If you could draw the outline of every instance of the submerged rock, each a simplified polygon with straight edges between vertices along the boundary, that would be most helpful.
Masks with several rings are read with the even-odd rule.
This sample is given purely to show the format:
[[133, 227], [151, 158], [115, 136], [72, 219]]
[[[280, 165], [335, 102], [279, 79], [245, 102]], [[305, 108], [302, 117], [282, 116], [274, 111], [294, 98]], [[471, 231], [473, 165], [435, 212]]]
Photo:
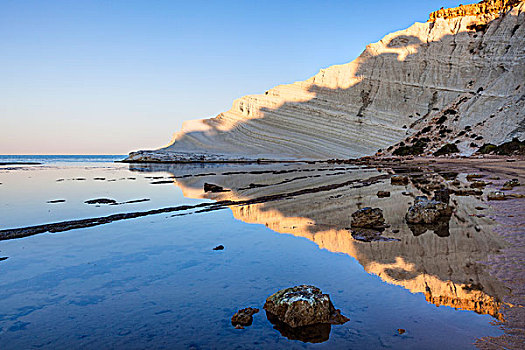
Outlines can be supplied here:
[[264, 309], [273, 317], [291, 327], [298, 327], [319, 324], [343, 324], [350, 320], [341, 314], [340, 310], [336, 310], [332, 303], [328, 294], [323, 294], [319, 288], [309, 285], [301, 285], [278, 291], [266, 299]]
[[382, 210], [378, 208], [365, 207], [357, 211], [352, 214], [352, 220], [351, 225], [352, 227], [369, 228], [384, 228], [385, 219], [384, 219]]
[[259, 312], [259, 308], [253, 308], [249, 307], [240, 310], [232, 316], [231, 321], [232, 324], [235, 328], [242, 329], [247, 326], [251, 325], [253, 321], [253, 314], [255, 314]]
[[409, 209], [405, 217], [407, 222], [411, 224], [429, 224], [437, 222], [441, 218], [450, 217], [452, 210], [450, 206], [446, 203], [440, 201], [434, 200], [430, 200], [425, 196], [419, 196], [415, 198], [415, 203]]

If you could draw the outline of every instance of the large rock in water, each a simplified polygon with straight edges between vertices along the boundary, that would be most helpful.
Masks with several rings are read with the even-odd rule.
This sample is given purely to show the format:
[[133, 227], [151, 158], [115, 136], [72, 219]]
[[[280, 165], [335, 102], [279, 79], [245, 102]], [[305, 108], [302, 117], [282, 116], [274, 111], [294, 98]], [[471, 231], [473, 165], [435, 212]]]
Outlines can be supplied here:
[[452, 212], [452, 210], [448, 204], [434, 199], [430, 200], [425, 196], [417, 196], [415, 200], [414, 204], [410, 207], [406, 215], [406, 219], [407, 223], [412, 224], [431, 224], [436, 222], [443, 218], [449, 218]]
[[263, 308], [279, 321], [284, 323], [291, 327], [299, 327], [317, 324], [342, 324], [350, 320], [339, 313], [341, 312], [335, 309], [328, 294], [323, 294], [319, 288], [309, 285], [301, 285], [281, 290], [268, 297]]
[[435, 13], [428, 22], [414, 24], [407, 29], [389, 34], [378, 42], [368, 45], [362, 54], [352, 62], [323, 69], [316, 75], [308, 80], [275, 87], [262, 94], [246, 96], [234, 101], [232, 108], [214, 118], [185, 122], [168, 147], [153, 151], [132, 152], [127, 161], [216, 161], [248, 161], [262, 158], [280, 160], [347, 158], [369, 155], [402, 141], [409, 147], [416, 140], [406, 140], [416, 134], [426, 153], [430, 154], [446, 143], [455, 143], [461, 152], [469, 154], [478, 149], [471, 144], [498, 144], [516, 137], [524, 139], [525, 93], [525, 3], [520, 1], [501, 1], [491, 0], [463, 9]]

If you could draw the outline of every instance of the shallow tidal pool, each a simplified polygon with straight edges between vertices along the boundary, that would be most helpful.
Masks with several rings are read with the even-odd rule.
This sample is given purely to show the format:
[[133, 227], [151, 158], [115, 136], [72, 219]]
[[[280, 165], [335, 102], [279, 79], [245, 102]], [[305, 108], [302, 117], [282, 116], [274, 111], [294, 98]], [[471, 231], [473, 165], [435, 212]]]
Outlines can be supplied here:
[[[249, 348], [393, 348], [414, 349], [473, 348], [476, 338], [503, 334], [496, 324], [500, 285], [474, 263], [485, 253], [483, 246], [496, 237], [472, 238], [463, 221], [451, 222], [446, 235], [410, 231], [401, 219], [412, 198], [400, 192], [417, 191], [409, 185], [397, 188], [380, 178], [365, 186], [344, 186], [268, 202], [226, 207], [211, 211], [190, 210], [152, 215], [85, 228], [0, 241], [0, 275], [0, 349], [19, 349], [191, 348], [198, 349]], [[276, 165], [144, 166], [113, 163], [108, 158], [87, 160], [79, 158], [66, 162], [44, 160], [44, 165], [20, 166], [0, 166], [0, 230], [83, 218], [224, 200], [243, 200], [263, 194], [296, 192], [308, 186], [312, 188], [381, 176], [382, 170], [333, 165]], [[334, 325], [319, 343], [287, 338], [268, 320], [262, 307], [266, 298], [278, 290], [300, 284], [311, 284], [329, 294], [334, 305], [351, 320], [343, 325]], [[390, 234], [396, 241], [362, 242], [354, 240], [346, 228], [354, 205], [383, 207], [386, 219], [399, 233]], [[246, 307], [258, 307], [252, 326], [236, 330], [229, 321], [236, 311]], [[148, 201], [115, 205], [91, 205], [83, 202], [95, 198], [110, 198], [119, 203], [139, 199]], [[217, 183], [232, 191], [208, 195], [201, 190], [203, 182]], [[372, 194], [387, 187], [393, 194], [382, 202]], [[58, 198], [66, 202], [47, 203]], [[225, 250], [212, 250], [222, 244]], [[467, 289], [465, 285], [482, 287]]]

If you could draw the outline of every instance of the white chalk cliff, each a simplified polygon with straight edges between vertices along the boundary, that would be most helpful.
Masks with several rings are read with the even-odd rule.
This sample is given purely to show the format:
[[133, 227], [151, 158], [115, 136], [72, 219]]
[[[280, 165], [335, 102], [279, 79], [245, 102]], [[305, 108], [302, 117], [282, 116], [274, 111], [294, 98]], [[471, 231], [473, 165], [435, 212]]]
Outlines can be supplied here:
[[[213, 118], [185, 122], [169, 146], [155, 151], [131, 152], [128, 161], [241, 161], [262, 159], [281, 160], [306, 160], [359, 157], [374, 154], [380, 149], [385, 150], [419, 132], [418, 136], [429, 135], [428, 153], [446, 142], [455, 142], [463, 153], [473, 153], [483, 143], [499, 144], [515, 137], [523, 139], [525, 135], [525, 1], [489, 0], [478, 4], [434, 12], [427, 23], [416, 23], [407, 29], [386, 35], [381, 41], [369, 45], [357, 59], [347, 64], [328, 67], [308, 80], [275, 87], [262, 94], [245, 96], [235, 101], [231, 109]], [[436, 123], [439, 119], [442, 131], [438, 136]], [[469, 125], [472, 131], [460, 133]]]

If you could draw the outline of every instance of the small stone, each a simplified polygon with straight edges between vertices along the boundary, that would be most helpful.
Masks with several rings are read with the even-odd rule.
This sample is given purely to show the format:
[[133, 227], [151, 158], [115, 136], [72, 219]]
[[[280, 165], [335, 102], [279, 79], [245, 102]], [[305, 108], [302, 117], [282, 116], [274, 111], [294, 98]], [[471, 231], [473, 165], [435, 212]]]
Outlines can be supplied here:
[[241, 309], [232, 316], [231, 321], [232, 325], [237, 329], [244, 329], [245, 326], [249, 326], [252, 324], [253, 320], [253, 314], [255, 314], [259, 312], [259, 308], [253, 308], [249, 307], [247, 308]]
[[483, 188], [489, 183], [487, 183], [483, 181], [475, 181], [470, 184], [471, 189], [472, 188]]
[[378, 191], [377, 193], [377, 197], [381, 198], [390, 197], [390, 195], [391, 195], [389, 191]]
[[490, 192], [487, 196], [488, 200], [505, 200], [506, 198], [506, 194], [500, 191], [492, 191], [494, 192]]
[[393, 175], [391, 178], [391, 184], [394, 185], [407, 185], [409, 182], [409, 180], [407, 176], [397, 175]]
[[520, 186], [518, 179], [513, 179], [505, 182], [502, 188], [502, 190], [511, 190], [515, 187]]
[[224, 188], [220, 186], [213, 184], [208, 183], [204, 183], [204, 192], [225, 192]]
[[62, 203], [66, 201], [67, 200], [61, 199], [58, 199], [54, 200], [50, 200], [45, 203], [48, 203], [53, 204], [58, 203]]
[[365, 207], [365, 208], [358, 210], [352, 214], [352, 220], [351, 227], [372, 228], [383, 228], [385, 222], [382, 210], [378, 208]]
[[484, 175], [482, 174], [468, 174], [466, 177], [467, 180], [469, 181], [473, 181], [475, 179], [484, 177]]
[[116, 200], [105, 198], [100, 198], [96, 199], [87, 200], [83, 203], [90, 204], [116, 204], [117, 202]]
[[214, 246], [213, 250], [224, 250], [224, 246], [223, 245], [219, 245], [215, 247]]

